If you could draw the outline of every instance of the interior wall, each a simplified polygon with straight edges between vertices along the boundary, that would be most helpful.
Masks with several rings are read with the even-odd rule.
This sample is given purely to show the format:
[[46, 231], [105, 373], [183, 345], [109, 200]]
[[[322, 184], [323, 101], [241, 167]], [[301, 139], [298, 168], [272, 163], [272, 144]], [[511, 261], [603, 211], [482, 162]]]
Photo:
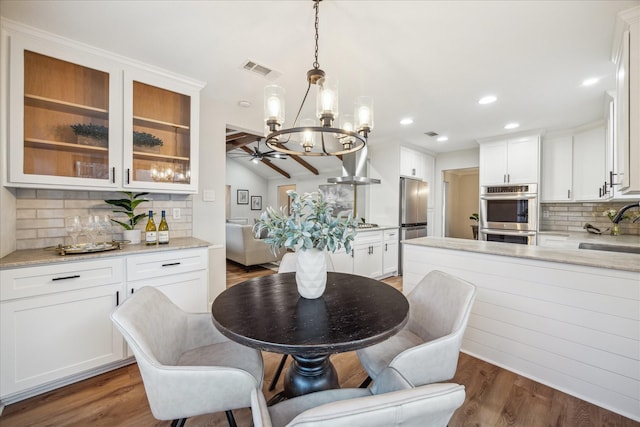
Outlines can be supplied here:
[[[226, 174], [225, 181], [230, 187], [230, 195], [229, 218], [248, 218], [249, 223], [253, 225], [254, 219], [258, 218], [268, 202], [268, 182], [262, 177], [253, 172], [251, 168], [253, 166], [259, 167], [262, 165], [255, 165], [249, 161], [245, 160], [236, 161], [228, 159], [226, 167]], [[248, 190], [249, 194], [249, 204], [238, 204], [237, 194], [237, 190]], [[251, 196], [258, 196], [262, 198], [262, 209], [258, 210], [251, 210]], [[243, 163], [247, 163], [246, 167]]]

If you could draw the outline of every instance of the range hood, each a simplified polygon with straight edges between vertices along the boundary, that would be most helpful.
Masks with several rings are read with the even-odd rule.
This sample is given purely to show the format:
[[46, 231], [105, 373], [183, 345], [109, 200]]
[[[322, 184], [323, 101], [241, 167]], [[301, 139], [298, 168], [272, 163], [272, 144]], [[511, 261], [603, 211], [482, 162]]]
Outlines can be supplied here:
[[364, 148], [355, 152], [343, 155], [342, 160], [343, 164], [342, 169], [342, 176], [334, 178], [327, 178], [328, 183], [344, 184], [363, 185], [378, 184], [382, 181], [378, 179], [370, 178], [366, 176], [367, 147], [365, 146]]

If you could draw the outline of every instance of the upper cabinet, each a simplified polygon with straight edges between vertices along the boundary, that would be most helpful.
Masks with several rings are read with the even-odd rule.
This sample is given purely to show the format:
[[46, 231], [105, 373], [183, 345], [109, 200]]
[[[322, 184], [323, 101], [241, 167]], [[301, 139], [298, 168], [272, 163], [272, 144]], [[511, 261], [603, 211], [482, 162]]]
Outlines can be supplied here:
[[612, 60], [616, 63], [617, 73], [615, 110], [616, 121], [615, 132], [615, 180], [618, 186], [617, 190], [624, 194], [640, 194], [640, 82], [638, 78], [633, 78], [640, 75], [640, 6], [619, 13], [616, 25], [616, 31], [612, 53]]
[[540, 154], [539, 143], [540, 138], [538, 134], [497, 140], [480, 140], [479, 177], [480, 185], [493, 185], [516, 184], [539, 183], [539, 158]]
[[3, 134], [3, 149], [8, 150], [5, 185], [15, 187], [144, 191], [175, 193], [197, 193], [199, 93], [203, 85], [188, 79], [105, 54], [99, 51], [45, 34], [36, 34], [30, 29], [3, 21], [3, 40], [9, 48], [3, 55], [3, 69], [9, 69], [8, 93], [3, 95], [3, 105], [8, 105], [9, 116], [8, 133]]

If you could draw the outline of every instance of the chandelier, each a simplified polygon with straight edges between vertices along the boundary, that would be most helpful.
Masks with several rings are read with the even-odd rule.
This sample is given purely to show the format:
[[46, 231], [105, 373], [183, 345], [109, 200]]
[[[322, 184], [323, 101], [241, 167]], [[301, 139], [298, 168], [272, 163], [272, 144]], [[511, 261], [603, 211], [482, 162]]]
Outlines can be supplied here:
[[[285, 116], [285, 92], [282, 87], [275, 85], [266, 85], [264, 93], [264, 112], [266, 144], [271, 149], [291, 155], [308, 155], [312, 156], [343, 155], [357, 151], [365, 147], [368, 135], [373, 127], [373, 101], [371, 97], [361, 96], [356, 99], [354, 107], [354, 114], [339, 114], [338, 104], [338, 81], [326, 76], [323, 70], [319, 68], [318, 49], [319, 0], [313, 0], [315, 12], [315, 58], [312, 69], [307, 72], [308, 86], [291, 128], [283, 128]], [[317, 86], [316, 105], [316, 119], [306, 118], [298, 121], [312, 84]], [[339, 117], [339, 127], [334, 127], [334, 123]]]

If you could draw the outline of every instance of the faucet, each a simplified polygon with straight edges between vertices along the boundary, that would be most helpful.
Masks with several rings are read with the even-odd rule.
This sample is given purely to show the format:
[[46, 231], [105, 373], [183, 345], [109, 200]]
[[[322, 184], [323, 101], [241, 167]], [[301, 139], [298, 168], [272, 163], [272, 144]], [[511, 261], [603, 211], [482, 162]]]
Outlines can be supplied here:
[[[620, 222], [623, 217], [624, 212], [629, 209], [635, 207], [640, 207], [640, 202], [634, 202], [623, 207], [619, 210], [616, 216], [612, 219], [612, 223], [617, 224]], [[636, 222], [640, 217], [638, 217], [632, 222]]]

